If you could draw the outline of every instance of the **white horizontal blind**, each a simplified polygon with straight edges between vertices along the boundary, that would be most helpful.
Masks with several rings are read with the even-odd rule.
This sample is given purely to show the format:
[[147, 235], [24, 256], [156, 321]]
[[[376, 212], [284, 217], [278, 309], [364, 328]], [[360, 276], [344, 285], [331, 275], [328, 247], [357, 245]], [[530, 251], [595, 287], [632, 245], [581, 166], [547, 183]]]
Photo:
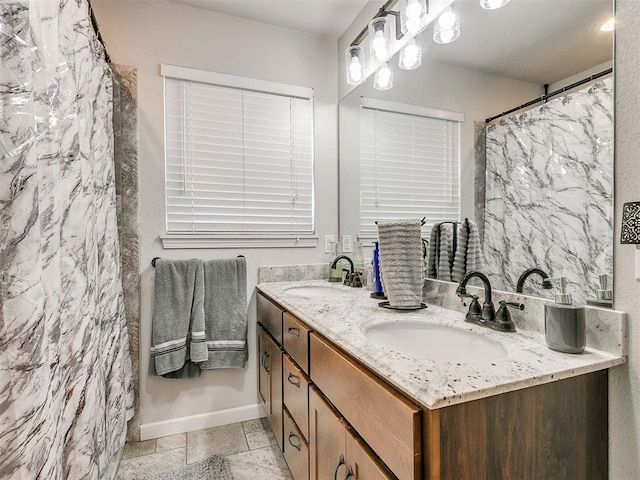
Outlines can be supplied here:
[[377, 237], [376, 220], [425, 217], [424, 230], [426, 234], [436, 222], [460, 219], [460, 122], [449, 120], [363, 107], [361, 111], [360, 208], [360, 237]]
[[256, 91], [175, 78], [165, 77], [165, 151], [167, 233], [222, 234], [307, 234], [313, 232], [313, 114], [312, 99]]

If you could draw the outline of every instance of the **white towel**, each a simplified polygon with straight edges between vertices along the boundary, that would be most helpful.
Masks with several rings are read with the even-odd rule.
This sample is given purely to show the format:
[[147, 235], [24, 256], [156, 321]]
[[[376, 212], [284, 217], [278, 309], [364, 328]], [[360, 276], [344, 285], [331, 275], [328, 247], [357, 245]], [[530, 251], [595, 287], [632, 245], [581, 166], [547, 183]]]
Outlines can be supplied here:
[[440, 234], [439, 229], [440, 224], [435, 224], [432, 228], [430, 235], [429, 246], [427, 260], [427, 277], [430, 278], [437, 279], [437, 269], [439, 253], [437, 247], [439, 242], [439, 238]]
[[378, 236], [381, 274], [385, 292], [389, 301], [390, 306], [397, 307], [415, 307], [420, 305], [422, 300], [423, 278], [423, 266], [421, 232], [422, 219], [378, 220]]
[[483, 271], [485, 268], [485, 264], [482, 247], [479, 234], [479, 230], [476, 224], [469, 220], [469, 237], [467, 249], [466, 264], [466, 273], [473, 271]]

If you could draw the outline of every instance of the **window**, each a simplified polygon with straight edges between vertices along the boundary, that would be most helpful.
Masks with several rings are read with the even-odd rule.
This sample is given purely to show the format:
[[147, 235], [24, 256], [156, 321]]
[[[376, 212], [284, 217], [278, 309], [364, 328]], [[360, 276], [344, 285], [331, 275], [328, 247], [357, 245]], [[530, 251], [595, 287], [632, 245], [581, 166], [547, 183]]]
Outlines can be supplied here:
[[[163, 65], [165, 96], [165, 189], [167, 234], [163, 239], [164, 247], [172, 247], [172, 238], [196, 237], [202, 246], [218, 246], [204, 242], [202, 238], [293, 239], [294, 244], [278, 242], [266, 246], [313, 246], [299, 244], [302, 237], [310, 238], [314, 231], [313, 196], [313, 91], [309, 89], [184, 68]], [[249, 242], [243, 246], [260, 246]]]
[[458, 220], [460, 216], [460, 124], [463, 119], [461, 114], [378, 100], [363, 98], [361, 112], [360, 206], [360, 238], [373, 238], [377, 236], [376, 220], [414, 217], [425, 218], [425, 235], [435, 223], [446, 220]]

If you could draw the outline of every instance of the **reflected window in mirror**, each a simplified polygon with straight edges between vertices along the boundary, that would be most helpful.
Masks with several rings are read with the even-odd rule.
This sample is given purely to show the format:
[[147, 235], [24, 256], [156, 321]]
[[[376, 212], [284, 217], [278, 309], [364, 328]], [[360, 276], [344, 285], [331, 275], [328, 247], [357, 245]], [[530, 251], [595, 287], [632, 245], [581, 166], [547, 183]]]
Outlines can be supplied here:
[[360, 149], [360, 216], [359, 239], [373, 239], [377, 236], [376, 221], [380, 220], [413, 217], [425, 217], [424, 232], [426, 236], [433, 224], [449, 219], [460, 217], [460, 128], [463, 118], [461, 114], [394, 102], [382, 102], [378, 100], [363, 98], [361, 110]]

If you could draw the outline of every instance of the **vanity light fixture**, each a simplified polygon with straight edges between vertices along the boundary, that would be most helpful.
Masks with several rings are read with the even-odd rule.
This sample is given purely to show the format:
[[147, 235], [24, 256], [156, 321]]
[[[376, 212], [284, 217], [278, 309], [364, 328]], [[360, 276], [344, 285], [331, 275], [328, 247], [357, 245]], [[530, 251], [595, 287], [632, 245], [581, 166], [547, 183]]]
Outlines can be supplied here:
[[640, 202], [623, 203], [622, 220], [621, 237], [620, 244], [633, 244], [636, 246], [635, 257], [635, 270], [636, 280], [640, 280]]
[[401, 0], [400, 5], [400, 18], [401, 30], [403, 34], [415, 35], [425, 29], [427, 25], [427, 17], [428, 9], [426, 0]]
[[511, 0], [480, 0], [480, 6], [483, 8], [488, 10], [492, 10], [500, 8], [506, 5]]
[[363, 82], [365, 78], [365, 67], [362, 49], [359, 45], [350, 46], [345, 52], [347, 68], [347, 83], [350, 85], [357, 85]]
[[457, 12], [451, 6], [444, 10], [434, 23], [434, 42], [441, 44], [446, 44], [454, 41], [460, 36], [460, 18]]
[[376, 72], [374, 76], [374, 88], [378, 90], [387, 90], [393, 87], [393, 75], [388, 65], [388, 63], [384, 63]]
[[420, 66], [421, 62], [422, 51], [420, 46], [414, 38], [400, 51], [399, 60], [399, 68], [406, 70], [412, 70], [417, 68]]

